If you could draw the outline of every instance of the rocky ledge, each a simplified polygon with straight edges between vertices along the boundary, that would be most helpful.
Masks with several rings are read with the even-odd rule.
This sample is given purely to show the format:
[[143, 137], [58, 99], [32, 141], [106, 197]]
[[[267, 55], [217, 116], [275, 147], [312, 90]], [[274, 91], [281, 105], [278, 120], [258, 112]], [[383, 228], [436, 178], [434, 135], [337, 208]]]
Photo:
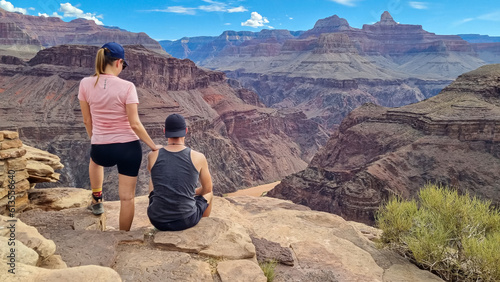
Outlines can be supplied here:
[[[7, 248], [2, 247], [0, 276], [3, 281], [47, 281], [51, 280], [96, 281], [267, 281], [258, 263], [273, 260], [277, 261], [275, 281], [442, 281], [430, 273], [419, 269], [403, 258], [389, 251], [377, 249], [371, 240], [379, 235], [379, 230], [360, 224], [346, 221], [339, 216], [317, 211], [279, 199], [242, 196], [225, 198], [215, 197], [211, 217], [202, 219], [199, 224], [190, 229], [178, 232], [155, 232], [146, 217], [147, 196], [136, 198], [136, 215], [131, 232], [116, 231], [118, 202], [105, 202], [106, 213], [98, 217], [91, 215], [85, 206], [90, 198], [90, 191], [76, 188], [60, 188], [59, 190], [43, 189], [38, 193], [45, 193], [45, 199], [57, 197], [53, 202], [60, 202], [62, 193], [67, 208], [61, 209], [61, 204], [32, 203], [31, 210], [19, 214], [15, 231], [16, 242], [15, 265], [9, 265]], [[4, 247], [13, 232], [6, 228], [0, 230], [0, 239]], [[1, 217], [2, 226], [7, 226], [9, 218]], [[15, 274], [7, 272], [15, 266]]]
[[398, 108], [387, 108], [370, 104], [366, 104], [350, 113], [322, 150], [313, 159], [306, 170], [287, 177], [267, 195], [294, 201], [317, 210], [338, 214], [347, 219], [373, 224], [375, 211], [391, 195], [398, 195], [404, 198], [414, 197], [422, 186], [428, 182], [443, 184], [491, 201], [498, 206], [500, 202], [500, 184], [496, 175], [500, 167], [500, 65], [488, 65], [462, 75], [436, 96], [421, 102]]

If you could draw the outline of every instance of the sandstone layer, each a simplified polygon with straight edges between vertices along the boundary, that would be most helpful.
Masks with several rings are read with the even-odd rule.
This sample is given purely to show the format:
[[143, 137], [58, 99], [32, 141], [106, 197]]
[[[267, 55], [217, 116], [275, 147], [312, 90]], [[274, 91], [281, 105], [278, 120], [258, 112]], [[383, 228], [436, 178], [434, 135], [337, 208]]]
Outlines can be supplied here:
[[[236, 81], [228, 81], [222, 72], [210, 71], [199, 68], [190, 60], [180, 60], [153, 52], [141, 46], [127, 46], [126, 51], [129, 67], [119, 76], [136, 84], [140, 102], [139, 111], [141, 120], [157, 144], [165, 143], [161, 128], [165, 118], [172, 113], [181, 113], [187, 118], [190, 131], [186, 142], [193, 148], [202, 152], [207, 156], [214, 181], [215, 193], [220, 194], [257, 184], [275, 181], [289, 174], [304, 169], [320, 146], [326, 143], [327, 136], [321, 126], [307, 118], [304, 113], [293, 110], [278, 110], [264, 107], [255, 93], [243, 88]], [[60, 156], [65, 167], [61, 171], [59, 186], [70, 186], [89, 187], [88, 172], [88, 163], [90, 143], [83, 125], [77, 96], [79, 80], [92, 74], [95, 54], [98, 47], [73, 45], [62, 45], [42, 50], [27, 63], [16, 64], [8, 63], [0, 64], [0, 110], [2, 114], [0, 129], [17, 130], [24, 142]], [[106, 199], [117, 199], [117, 169], [106, 170], [104, 190]], [[139, 177], [138, 194], [146, 193], [149, 178], [144, 161]], [[144, 155], [150, 150], [143, 145]]]
[[34, 187], [36, 183], [47, 182], [56, 182], [59, 178], [59, 174], [54, 171], [64, 168], [58, 157], [49, 153], [24, 144], [19, 138], [18, 132], [10, 131], [0, 131], [0, 214], [5, 215], [15, 215], [16, 212], [20, 212], [29, 207], [29, 197], [28, 193], [29, 189]]
[[[0, 277], [9, 281], [34, 281], [38, 278], [49, 279], [54, 277], [80, 279], [82, 274], [100, 281], [191, 281], [263, 281], [267, 280], [258, 264], [273, 260], [277, 261], [275, 281], [442, 281], [429, 272], [421, 270], [393, 252], [377, 249], [369, 238], [380, 236], [380, 230], [360, 224], [346, 221], [338, 216], [322, 212], [312, 211], [308, 208], [282, 200], [264, 197], [233, 197], [225, 198], [215, 197], [211, 217], [202, 219], [195, 227], [179, 232], [160, 232], [153, 230], [144, 212], [137, 214], [131, 232], [116, 231], [117, 221], [107, 218], [116, 212], [119, 202], [105, 202], [107, 213], [97, 217], [83, 208], [72, 208], [56, 211], [45, 203], [45, 211], [36, 208], [19, 215], [19, 256], [26, 259], [17, 261], [17, 276], [9, 276], [3, 254]], [[146, 211], [147, 197], [142, 196], [137, 199], [137, 211]], [[81, 189], [72, 188], [76, 194], [66, 194], [74, 200]], [[2, 232], [0, 238], [5, 240], [9, 233]], [[50, 193], [51, 188], [40, 191]], [[1, 218], [3, 224], [7, 218]]]
[[443, 184], [493, 202], [497, 207], [500, 203], [500, 184], [496, 175], [500, 167], [500, 79], [500, 65], [488, 65], [462, 75], [436, 96], [418, 103], [398, 108], [386, 108], [372, 104], [367, 104], [351, 112], [330, 139], [325, 147], [315, 156], [306, 170], [287, 177], [267, 195], [290, 200], [318, 210], [339, 214], [344, 218], [373, 224], [375, 211], [391, 194], [407, 198], [415, 197], [420, 188], [427, 183]]

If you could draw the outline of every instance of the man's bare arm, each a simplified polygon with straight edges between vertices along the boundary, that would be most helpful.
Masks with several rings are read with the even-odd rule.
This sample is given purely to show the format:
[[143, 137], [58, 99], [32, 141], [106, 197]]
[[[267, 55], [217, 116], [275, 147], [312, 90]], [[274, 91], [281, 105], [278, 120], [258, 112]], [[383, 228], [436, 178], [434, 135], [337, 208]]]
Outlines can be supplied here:
[[201, 154], [202, 158], [200, 161], [202, 165], [201, 166], [199, 177], [200, 183], [201, 183], [201, 187], [197, 188], [195, 192], [196, 195], [204, 195], [209, 193], [212, 192], [213, 187], [212, 180], [209, 170], [208, 165], [208, 163], [204, 155]]

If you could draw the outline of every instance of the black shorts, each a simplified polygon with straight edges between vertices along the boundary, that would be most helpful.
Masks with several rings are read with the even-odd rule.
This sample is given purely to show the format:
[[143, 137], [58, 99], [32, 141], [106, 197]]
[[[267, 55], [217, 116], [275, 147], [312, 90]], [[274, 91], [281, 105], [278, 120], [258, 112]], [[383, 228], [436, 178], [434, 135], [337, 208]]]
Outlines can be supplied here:
[[106, 167], [117, 165], [119, 174], [134, 177], [138, 176], [138, 174], [142, 159], [142, 148], [139, 140], [125, 143], [101, 144], [92, 144], [91, 147], [90, 155], [93, 161], [97, 164]]
[[[185, 218], [165, 223], [160, 223], [150, 219], [150, 221], [154, 227], [161, 231], [179, 231], [187, 229], [192, 227], [196, 225], [201, 219], [205, 211], [209, 205], [207, 201], [203, 196], [198, 195], [194, 197], [196, 202], [195, 205], [195, 210], [192, 215]], [[153, 200], [151, 196], [155, 193], [152, 190], [149, 196], [149, 204], [151, 204]]]

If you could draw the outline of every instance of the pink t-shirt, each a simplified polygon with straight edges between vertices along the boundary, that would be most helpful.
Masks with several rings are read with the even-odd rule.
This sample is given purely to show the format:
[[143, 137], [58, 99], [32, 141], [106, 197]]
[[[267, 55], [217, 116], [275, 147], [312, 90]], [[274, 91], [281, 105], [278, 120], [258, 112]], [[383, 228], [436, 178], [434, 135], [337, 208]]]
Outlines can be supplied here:
[[133, 83], [122, 79], [113, 75], [101, 74], [97, 85], [94, 85], [98, 76], [86, 77], [80, 83], [78, 96], [79, 100], [86, 101], [89, 105], [92, 118], [92, 133], [91, 144], [100, 144], [123, 143], [134, 141], [139, 139], [132, 129], [128, 120], [126, 109], [126, 104], [139, 103], [136, 89]]

